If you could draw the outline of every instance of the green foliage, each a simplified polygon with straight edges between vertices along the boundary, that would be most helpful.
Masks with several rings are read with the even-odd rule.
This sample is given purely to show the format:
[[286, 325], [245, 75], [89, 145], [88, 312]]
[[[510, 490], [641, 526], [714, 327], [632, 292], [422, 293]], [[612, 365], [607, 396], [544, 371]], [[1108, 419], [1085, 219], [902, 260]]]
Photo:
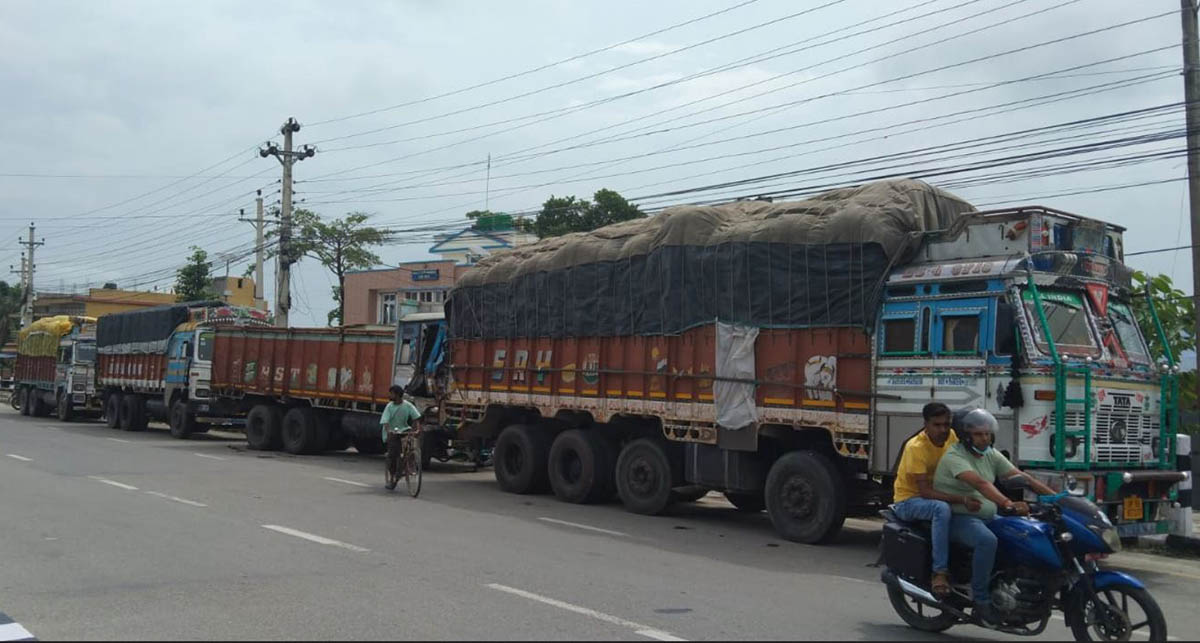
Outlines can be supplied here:
[[9, 285], [6, 281], [0, 281], [0, 346], [15, 338], [15, 332], [20, 322], [19, 316], [23, 300], [23, 289], [20, 284]]
[[602, 189], [593, 194], [593, 202], [573, 196], [561, 197], [551, 196], [544, 204], [532, 225], [533, 231], [541, 238], [557, 236], [573, 232], [585, 232], [619, 222], [647, 216], [614, 190]]
[[178, 270], [175, 286], [177, 301], [196, 301], [217, 298], [212, 291], [211, 284], [210, 268], [206, 252], [197, 246], [190, 246], [193, 253], [186, 264]]
[[[1175, 287], [1170, 277], [1166, 275], [1151, 276], [1136, 270], [1133, 276], [1135, 292], [1133, 299], [1133, 309], [1139, 325], [1145, 335], [1155, 361], [1159, 362], [1166, 357], [1162, 341], [1156, 328], [1144, 295], [1148, 288], [1169, 349], [1177, 364], [1183, 351], [1195, 349], [1195, 315], [1194, 300]], [[1179, 374], [1180, 400], [1180, 411], [1191, 415], [1199, 409], [1197, 389], [1197, 372], [1193, 370]], [[1185, 424], [1185, 429], [1194, 434], [1199, 427], [1193, 425], [1189, 426]]]
[[380, 263], [380, 257], [369, 249], [381, 245], [386, 241], [385, 231], [365, 225], [371, 215], [360, 212], [350, 212], [340, 219], [324, 222], [316, 212], [298, 208], [293, 213], [293, 237], [290, 244], [289, 256], [295, 261], [305, 256], [315, 258], [338, 279], [333, 292], [336, 307], [328, 313], [329, 325], [341, 325], [344, 321], [344, 303], [342, 295], [346, 273], [352, 270], [364, 269]]

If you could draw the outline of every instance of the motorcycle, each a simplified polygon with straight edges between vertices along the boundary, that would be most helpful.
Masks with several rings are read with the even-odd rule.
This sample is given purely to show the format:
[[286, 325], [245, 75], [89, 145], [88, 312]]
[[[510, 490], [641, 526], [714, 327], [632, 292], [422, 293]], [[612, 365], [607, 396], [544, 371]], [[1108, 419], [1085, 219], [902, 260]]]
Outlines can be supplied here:
[[988, 525], [999, 541], [989, 588], [999, 624], [989, 624], [965, 612], [970, 606], [971, 550], [951, 543], [950, 560], [951, 594], [940, 600], [930, 592], [931, 556], [928, 523], [901, 522], [890, 509], [880, 512], [887, 521], [883, 530], [882, 578], [893, 608], [910, 627], [927, 632], [941, 632], [960, 624], [971, 624], [1015, 635], [1034, 636], [1044, 631], [1055, 610], [1061, 611], [1076, 641], [1128, 641], [1135, 631], [1153, 641], [1166, 641], [1167, 627], [1162, 611], [1143, 583], [1127, 573], [1100, 569], [1098, 561], [1120, 550], [1120, 537], [1106, 514], [1088, 499], [1064, 493], [1041, 497], [1031, 504], [1028, 518], [1001, 514]]

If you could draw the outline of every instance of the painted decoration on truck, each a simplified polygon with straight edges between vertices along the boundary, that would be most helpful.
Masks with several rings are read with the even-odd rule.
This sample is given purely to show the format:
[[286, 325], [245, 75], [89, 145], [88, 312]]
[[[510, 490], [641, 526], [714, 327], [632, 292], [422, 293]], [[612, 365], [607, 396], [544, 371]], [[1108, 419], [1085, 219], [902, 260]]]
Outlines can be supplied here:
[[831, 401], [833, 397], [833, 389], [836, 383], [837, 363], [837, 356], [813, 355], [805, 362], [805, 385], [817, 388], [806, 389], [805, 394], [808, 399]]
[[257, 361], [249, 361], [245, 363], [243, 370], [243, 382], [248, 384], [253, 383], [257, 369]]
[[504, 368], [507, 355], [507, 349], [497, 349], [494, 354], [493, 365], [494, 370], [491, 375], [491, 379], [495, 382], [502, 382], [504, 378]]
[[354, 381], [354, 374], [351, 368], [345, 367], [341, 369], [339, 382], [341, 391], [347, 391], [352, 390]]
[[335, 367], [331, 367], [327, 369], [326, 380], [326, 389], [330, 391], [337, 390], [337, 379], [338, 369]]
[[526, 382], [527, 378], [526, 369], [528, 365], [528, 360], [529, 354], [528, 350], [517, 350], [514, 355], [514, 369], [512, 376], [513, 382]]
[[597, 353], [588, 353], [585, 358], [582, 368], [582, 377], [585, 383], [591, 386], [597, 385], [599, 378], [599, 357]]
[[548, 374], [548, 370], [551, 366], [553, 350], [539, 350], [536, 357], [536, 383], [540, 386], [545, 386]]
[[365, 370], [362, 374], [361, 380], [358, 386], [358, 392], [361, 394], [367, 395], [371, 393], [373, 376], [371, 370]]
[[318, 367], [316, 363], [308, 363], [306, 370], [306, 386], [311, 387], [316, 387], [318, 376]]

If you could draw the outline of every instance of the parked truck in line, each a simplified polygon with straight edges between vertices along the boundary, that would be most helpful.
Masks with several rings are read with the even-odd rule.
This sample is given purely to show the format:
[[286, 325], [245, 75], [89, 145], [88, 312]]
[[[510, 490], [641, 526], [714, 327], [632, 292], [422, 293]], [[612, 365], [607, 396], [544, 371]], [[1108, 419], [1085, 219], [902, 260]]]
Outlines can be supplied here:
[[1143, 336], [1163, 329], [1137, 326], [1130, 270], [1123, 263], [1122, 227], [1039, 206], [984, 211], [920, 181], [896, 180], [843, 189], [793, 203], [746, 202], [669, 208], [655, 217], [553, 238], [489, 256], [463, 275], [447, 300], [448, 352], [436, 383], [440, 425], [460, 439], [493, 442], [495, 476], [502, 490], [521, 494], [549, 490], [567, 503], [597, 502], [616, 496], [633, 513], [655, 514], [707, 490], [720, 491], [741, 511], [766, 511], [781, 536], [798, 542], [826, 542], [838, 532], [847, 513], [890, 502], [892, 476], [903, 443], [922, 427], [921, 408], [930, 401], [987, 408], [1001, 421], [996, 447], [1053, 486], [1087, 496], [1103, 507], [1123, 536], [1163, 532], [1181, 474], [1173, 471], [1178, 392], [1173, 355], [1156, 364]]
[[97, 323], [97, 343], [99, 359], [96, 381], [102, 400], [107, 427], [142, 431], [152, 419], [168, 422], [172, 437], [181, 438], [208, 431], [213, 424], [226, 424], [240, 420], [237, 406], [211, 396], [211, 377], [215, 329], [222, 326], [269, 326], [272, 320], [266, 313], [253, 309], [228, 305], [218, 301], [188, 302], [102, 316]]
[[54, 414], [62, 421], [68, 421], [80, 415], [98, 416], [103, 410], [103, 401], [97, 394], [95, 379], [96, 337], [96, 319], [91, 317], [59, 315], [40, 319], [19, 331], [14, 390], [22, 415], [44, 416]]

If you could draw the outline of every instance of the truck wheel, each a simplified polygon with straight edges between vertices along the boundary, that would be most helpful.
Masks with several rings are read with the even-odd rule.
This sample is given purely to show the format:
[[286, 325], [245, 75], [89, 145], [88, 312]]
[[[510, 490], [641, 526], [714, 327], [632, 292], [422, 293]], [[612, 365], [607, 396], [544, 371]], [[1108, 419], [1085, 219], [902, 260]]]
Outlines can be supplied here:
[[595, 502], [607, 497], [613, 484], [613, 473], [615, 465], [611, 458], [611, 452], [601, 443], [602, 439], [589, 430], [571, 429], [561, 433], [555, 438], [549, 451], [548, 464], [549, 483], [554, 493], [560, 500], [577, 504]]
[[280, 426], [282, 422], [282, 411], [276, 406], [268, 404], [260, 404], [253, 407], [247, 416], [245, 432], [249, 449], [257, 450], [279, 450], [282, 446]]
[[112, 393], [105, 399], [105, 409], [104, 413], [106, 426], [109, 428], [119, 428], [119, 424], [122, 395], [116, 393]]
[[493, 461], [496, 479], [502, 489], [510, 493], [527, 494], [544, 491], [548, 483], [547, 474], [548, 436], [536, 427], [528, 425], [511, 425], [502, 431], [496, 443], [493, 455]]
[[56, 414], [58, 419], [63, 422], [70, 422], [74, 416], [70, 392], [63, 391], [59, 396], [57, 405]]
[[826, 456], [810, 451], [793, 451], [779, 458], [772, 466], [767, 476], [765, 493], [766, 509], [777, 532], [787, 540], [809, 544], [825, 543], [838, 533], [845, 519], [846, 493], [844, 485], [836, 468]]
[[649, 515], [662, 514], [672, 502], [672, 472], [666, 453], [661, 444], [651, 439], [641, 438], [628, 443], [622, 450], [616, 464], [616, 484], [619, 496], [626, 509], [634, 513]]
[[120, 426], [123, 430], [130, 431], [138, 431], [145, 427], [145, 416], [143, 399], [138, 395], [131, 394], [122, 396], [120, 410]]
[[188, 411], [187, 404], [183, 399], [177, 399], [171, 406], [169, 419], [170, 433], [174, 438], [181, 439], [188, 439], [191, 435], [197, 431], [197, 423], [194, 415]]
[[31, 400], [30, 389], [27, 387], [22, 387], [18, 392], [20, 399], [20, 404], [19, 402], [21, 416], [31, 416], [32, 401]]
[[284, 451], [296, 455], [317, 453], [326, 445], [327, 437], [322, 430], [323, 426], [318, 423], [314, 411], [308, 407], [298, 407], [290, 409], [284, 416], [281, 427], [281, 434]]
[[50, 414], [50, 410], [44, 399], [44, 394], [39, 390], [35, 388], [30, 388], [30, 397], [32, 401], [30, 405], [31, 409], [31, 415], [35, 417], [44, 417]]
[[757, 513], [763, 511], [766, 506], [766, 501], [763, 493], [725, 492], [725, 497], [738, 511], [746, 513]]

